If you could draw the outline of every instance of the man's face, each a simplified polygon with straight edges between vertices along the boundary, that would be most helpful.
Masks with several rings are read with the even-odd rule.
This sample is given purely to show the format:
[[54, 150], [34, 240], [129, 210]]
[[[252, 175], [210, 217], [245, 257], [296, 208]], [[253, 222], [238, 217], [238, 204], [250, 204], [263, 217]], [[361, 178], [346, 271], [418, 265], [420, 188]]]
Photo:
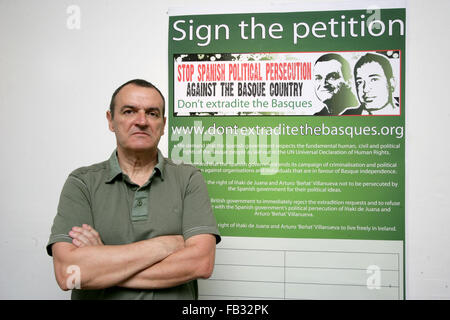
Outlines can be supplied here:
[[387, 79], [381, 66], [375, 62], [371, 62], [361, 66], [361, 67], [356, 70], [356, 85], [359, 101], [369, 109], [372, 108], [376, 109], [384, 107], [390, 100], [390, 90], [391, 86]]
[[323, 102], [332, 98], [336, 94], [340, 91], [340, 89], [344, 86], [345, 82], [341, 69], [341, 63], [336, 60], [317, 62], [314, 68], [315, 89], [318, 99]]
[[118, 147], [124, 149], [132, 151], [137, 151], [156, 150], [160, 138], [164, 133], [164, 128], [166, 120], [163, 114], [163, 101], [159, 93], [155, 89], [137, 86], [133, 84], [129, 84], [122, 88], [116, 96], [115, 99], [114, 118], [108, 110], [107, 115], [110, 130], [115, 133]]

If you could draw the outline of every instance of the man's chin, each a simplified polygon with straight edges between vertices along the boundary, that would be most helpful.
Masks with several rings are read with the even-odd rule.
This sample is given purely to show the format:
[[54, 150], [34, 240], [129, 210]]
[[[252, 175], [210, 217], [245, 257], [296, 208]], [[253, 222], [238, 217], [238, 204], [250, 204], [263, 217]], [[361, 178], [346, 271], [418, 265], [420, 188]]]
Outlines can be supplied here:
[[318, 99], [323, 102], [330, 100], [332, 98], [332, 94], [322, 94], [324, 95], [320, 95], [319, 94]]
[[372, 101], [366, 101], [368, 102], [364, 102], [365, 107], [368, 109], [380, 109], [384, 107], [386, 105], [381, 103], [379, 103]]
[[149, 152], [154, 151], [157, 147], [158, 146], [154, 144], [150, 144], [134, 143], [136, 144], [131, 144], [126, 147], [127, 150], [133, 152], [140, 152], [138, 153], [145, 152]]

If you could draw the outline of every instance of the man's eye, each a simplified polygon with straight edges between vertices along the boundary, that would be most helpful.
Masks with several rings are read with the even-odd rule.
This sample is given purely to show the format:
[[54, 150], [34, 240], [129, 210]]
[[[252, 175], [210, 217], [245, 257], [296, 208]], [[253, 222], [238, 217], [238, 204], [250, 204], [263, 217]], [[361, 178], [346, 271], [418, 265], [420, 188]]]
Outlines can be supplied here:
[[329, 75], [329, 79], [334, 80], [341, 78], [339, 77], [341, 76], [337, 73], [332, 73]]

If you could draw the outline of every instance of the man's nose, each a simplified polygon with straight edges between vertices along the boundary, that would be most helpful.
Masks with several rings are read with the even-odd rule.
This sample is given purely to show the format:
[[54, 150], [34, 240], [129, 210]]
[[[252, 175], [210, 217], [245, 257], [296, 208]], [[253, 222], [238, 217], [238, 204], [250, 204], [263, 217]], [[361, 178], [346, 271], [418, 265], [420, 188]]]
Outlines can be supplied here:
[[324, 79], [323, 86], [324, 88], [328, 90], [332, 88], [333, 86], [330, 80], [331, 79]]
[[137, 125], [142, 126], [143, 126], [147, 125], [147, 119], [146, 115], [144, 111], [141, 110], [138, 112], [137, 113], [135, 121]]
[[318, 89], [320, 89], [324, 87], [326, 83], [326, 80], [323, 78], [319, 80], [316, 80], [316, 84]]
[[366, 93], [370, 91], [370, 86], [367, 84], [369, 83], [363, 82], [362, 87], [364, 93]]

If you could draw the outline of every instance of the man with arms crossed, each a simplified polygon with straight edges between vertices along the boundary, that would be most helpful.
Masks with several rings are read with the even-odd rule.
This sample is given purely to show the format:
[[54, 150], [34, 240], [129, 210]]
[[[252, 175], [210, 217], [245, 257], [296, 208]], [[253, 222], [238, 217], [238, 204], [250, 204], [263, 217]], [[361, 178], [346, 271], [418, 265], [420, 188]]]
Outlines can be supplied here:
[[79, 270], [80, 288], [72, 290], [72, 299], [198, 299], [197, 278], [209, 278], [213, 270], [216, 244], [221, 240], [211, 206], [205, 182], [199, 170], [190, 165], [176, 164], [163, 156], [157, 147], [166, 122], [164, 115], [164, 98], [158, 89], [144, 80], [136, 79], [123, 84], [113, 94], [107, 117], [110, 130], [115, 133], [117, 145], [109, 160], [73, 171], [67, 179], [62, 191], [47, 250], [48, 254], [53, 256], [55, 276], [60, 287], [64, 290], [72, 289], [72, 270]]

